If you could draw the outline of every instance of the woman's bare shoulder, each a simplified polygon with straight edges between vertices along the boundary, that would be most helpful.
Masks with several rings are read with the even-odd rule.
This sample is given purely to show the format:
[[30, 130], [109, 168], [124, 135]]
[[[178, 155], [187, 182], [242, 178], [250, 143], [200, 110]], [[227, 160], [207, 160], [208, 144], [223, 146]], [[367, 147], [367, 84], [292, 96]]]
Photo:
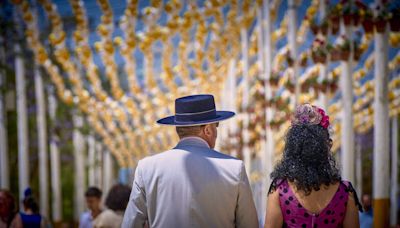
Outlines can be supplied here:
[[12, 222], [10, 227], [17, 228], [23, 228], [22, 218], [21, 217], [19, 213], [17, 213], [14, 218]]

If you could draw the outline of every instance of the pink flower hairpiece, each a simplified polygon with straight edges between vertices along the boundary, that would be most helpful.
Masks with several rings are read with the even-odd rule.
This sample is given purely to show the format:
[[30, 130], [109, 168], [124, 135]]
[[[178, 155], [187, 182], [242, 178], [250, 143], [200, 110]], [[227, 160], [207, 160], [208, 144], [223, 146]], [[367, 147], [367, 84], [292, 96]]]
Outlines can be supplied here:
[[326, 115], [324, 110], [316, 106], [309, 104], [305, 104], [297, 107], [292, 124], [297, 125], [305, 124], [310, 125], [316, 125], [318, 124], [327, 130], [330, 124], [328, 115]]
[[321, 114], [322, 118], [319, 124], [326, 129], [328, 128], [330, 124], [329, 120], [329, 116], [324, 113], [326, 112], [322, 109], [318, 107], [314, 107], [317, 108], [318, 112]]

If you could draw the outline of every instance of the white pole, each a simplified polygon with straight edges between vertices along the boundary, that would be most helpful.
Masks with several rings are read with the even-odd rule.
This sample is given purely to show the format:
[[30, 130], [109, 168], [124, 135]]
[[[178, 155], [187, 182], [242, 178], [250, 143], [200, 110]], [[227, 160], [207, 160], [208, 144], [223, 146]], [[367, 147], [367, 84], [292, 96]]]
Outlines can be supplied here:
[[264, 61], [264, 55], [263, 51], [264, 46], [264, 42], [263, 37], [264, 39], [263, 32], [263, 20], [262, 7], [257, 7], [256, 12], [257, 16], [257, 20], [256, 29], [258, 37], [257, 38], [257, 42], [258, 50], [257, 55], [260, 72], [260, 74], [264, 73], [264, 65], [263, 67]]
[[102, 176], [103, 158], [103, 151], [102, 144], [98, 142], [96, 142], [96, 158], [95, 175], [95, 180], [96, 178], [95, 184], [96, 186], [101, 187], [103, 186]]
[[[9, 161], [8, 157], [7, 138], [6, 118], [5, 103], [4, 99], [3, 92], [0, 91], [0, 188], [2, 188], [9, 189], [10, 185], [9, 184], [9, 166], [8, 168]], [[3, 38], [0, 34], [0, 61], [3, 65], [4, 63], [4, 57], [3, 42]], [[6, 79], [6, 76], [4, 70], [0, 70], [0, 87], [2, 87], [6, 82], [5, 77]]]
[[[326, 112], [328, 109], [328, 97], [326, 93], [324, 92], [320, 92], [319, 95], [319, 103], [320, 107], [324, 109]], [[321, 82], [327, 79], [327, 75], [328, 73], [327, 69], [330, 62], [328, 57], [326, 63], [327, 64], [320, 64], [320, 74], [319, 76], [321, 80]], [[326, 13], [326, 1], [320, 1], [320, 15], [323, 21], [325, 19]], [[329, 37], [330, 30], [328, 33], [327, 37]]]
[[[40, 210], [41, 214], [48, 218], [48, 180], [48, 162], [47, 139], [46, 111], [44, 94], [43, 81], [39, 66], [35, 61], [34, 70], [35, 90], [37, 109], [37, 122], [38, 138], [39, 160], [39, 178]], [[33, 13], [35, 17], [35, 24], [37, 24], [37, 4], [36, 0], [32, 1], [32, 5], [34, 9]]]
[[[328, 95], [324, 92], [320, 92], [319, 95], [319, 103], [320, 107], [326, 111], [327, 113], [328, 107]], [[320, 64], [320, 74], [321, 82], [327, 78], [327, 68], [328, 62], [327, 65], [323, 64]], [[329, 113], [328, 114], [329, 116]]]
[[94, 137], [91, 132], [91, 134], [89, 134], [87, 138], [88, 144], [88, 176], [89, 186], [96, 186], [96, 180], [95, 182], [96, 177], [95, 173], [96, 159], [96, 143]]
[[[355, 161], [354, 140], [353, 117], [353, 96], [352, 73], [353, 70], [352, 65], [353, 52], [351, 51], [350, 57], [348, 61], [341, 61], [341, 65], [342, 69], [341, 74], [340, 83], [342, 94], [342, 102], [343, 106], [341, 143], [342, 144], [341, 153], [342, 172], [343, 178], [355, 184]], [[352, 40], [352, 27], [345, 27], [343, 21], [341, 21], [342, 25], [341, 24], [342, 33], [340, 34], [345, 34], [348, 38], [348, 39]]]
[[251, 172], [251, 154], [249, 146], [249, 142], [250, 138], [248, 126], [249, 126], [249, 114], [247, 110], [249, 106], [249, 77], [248, 72], [249, 68], [248, 57], [248, 41], [247, 28], [243, 27], [245, 28], [241, 28], [241, 45], [242, 51], [243, 71], [243, 90], [242, 99], [243, 121], [243, 129], [242, 133], [243, 141], [243, 151], [244, 161], [246, 169], [248, 176]]
[[[236, 104], [236, 73], [235, 58], [234, 60], [233, 58], [229, 60], [228, 77], [229, 86], [230, 108], [231, 111], [235, 112], [237, 111]], [[228, 137], [230, 137], [231, 155], [236, 157], [238, 154], [237, 145], [238, 147], [237, 130], [237, 124], [235, 119], [231, 119], [230, 121], [229, 134], [232, 134]]]
[[[265, 39], [263, 52], [264, 50], [264, 79], [266, 80], [265, 87], [265, 98], [268, 102], [272, 97], [272, 88], [270, 85], [269, 81], [272, 69], [272, 53], [271, 32], [272, 24], [270, 16], [270, 0], [264, 0], [263, 3], [264, 21], [265, 25], [264, 38]], [[273, 117], [274, 112], [271, 107], [267, 107], [266, 110], [266, 150], [263, 154], [263, 166], [265, 171], [263, 180], [264, 180], [263, 186], [264, 192], [268, 191], [268, 189], [271, 183], [270, 175], [273, 170], [275, 149], [275, 141], [273, 136], [273, 132], [269, 124]], [[267, 197], [267, 193], [262, 195], [266, 198], [264, 198], [263, 213], [264, 214], [266, 210]]]
[[50, 142], [50, 155], [51, 163], [50, 161], [51, 175], [51, 181], [52, 201], [51, 199], [52, 205], [52, 220], [56, 223], [61, 222], [62, 218], [62, 211], [61, 190], [60, 177], [61, 179], [60, 170], [60, 156], [57, 143], [59, 141], [55, 131], [55, 127], [57, 104], [56, 98], [55, 98], [53, 89], [51, 86], [48, 93], [48, 105], [49, 115], [52, 125], [51, 137]]
[[[228, 136], [228, 129], [229, 125], [222, 123], [223, 124], [220, 123], [218, 131], [218, 135], [215, 148], [219, 151], [221, 148], [221, 144], [224, 144], [229, 137]], [[229, 110], [230, 108], [228, 104], [227, 106], [227, 96], [225, 96], [229, 93], [228, 90], [228, 80], [225, 80], [220, 95], [220, 108], [223, 110]], [[230, 152], [228, 151], [222, 151], [225, 152]]]
[[34, 74], [35, 82], [35, 88], [37, 107], [37, 120], [38, 134], [39, 156], [39, 180], [40, 184], [39, 188], [40, 192], [40, 210], [42, 215], [48, 218], [48, 165], [47, 142], [47, 138], [46, 115], [46, 111], [44, 97], [43, 80], [39, 68], [39, 66], [35, 64], [35, 76]]
[[398, 199], [397, 195], [398, 191], [398, 118], [396, 115], [392, 120], [392, 144], [391, 153], [392, 151], [391, 165], [392, 169], [391, 170], [391, 193], [390, 191], [391, 196], [390, 198], [391, 202], [391, 206], [390, 223], [391, 227], [395, 227], [397, 223], [397, 205]]
[[105, 150], [103, 156], [104, 160], [103, 158], [104, 165], [103, 163], [103, 178], [104, 176], [103, 183], [103, 194], [104, 192], [106, 196], [108, 192], [111, 187], [112, 183], [113, 171], [113, 164], [111, 154], [108, 150]]
[[[17, 101], [17, 107], [18, 129], [18, 162], [19, 184], [19, 198], [21, 201], [24, 197], [24, 192], [27, 187], [29, 187], [29, 169], [28, 138], [27, 112], [26, 103], [26, 90], [25, 75], [24, 60], [21, 54], [22, 51], [19, 43], [15, 42], [14, 46], [15, 56], [15, 69], [16, 79]], [[17, 28], [17, 32], [20, 33], [20, 21], [18, 11], [15, 7], [14, 14], [14, 21]]]
[[74, 191], [75, 199], [75, 220], [78, 221], [80, 214], [82, 214], [84, 210], [84, 202], [85, 180], [85, 165], [84, 160], [85, 160], [84, 156], [85, 144], [82, 134], [79, 129], [79, 128], [83, 126], [83, 118], [79, 114], [75, 113], [73, 115], [74, 128], [73, 133], [74, 155], [75, 187], [75, 193]]
[[356, 150], [356, 184], [355, 182], [357, 192], [361, 197], [363, 193], [362, 184], [362, 146], [360, 138], [358, 141], [357, 139]]
[[[374, 75], [375, 85], [374, 108], [374, 136], [373, 165], [373, 195], [374, 217], [374, 227], [389, 227], [389, 208], [390, 202], [389, 197], [390, 173], [389, 169], [390, 165], [390, 143], [389, 139], [390, 129], [389, 111], [388, 90], [388, 70], [387, 66], [388, 60], [388, 48], [387, 44], [388, 36], [387, 27], [383, 34], [375, 32], [374, 39]], [[376, 5], [382, 7], [382, 0], [376, 0]]]
[[297, 36], [297, 28], [296, 21], [297, 17], [296, 13], [297, 7], [295, 0], [288, 0], [288, 16], [289, 20], [288, 27], [288, 42], [290, 50], [290, 55], [293, 60], [295, 60], [293, 66], [293, 78], [295, 86], [295, 94], [294, 106], [295, 108], [298, 103], [300, 94], [300, 86], [298, 78], [298, 65], [296, 60], [297, 58], [297, 44], [296, 40]]
[[[266, 194], [267, 188], [265, 178], [266, 178], [265, 169], [266, 171], [265, 156], [265, 146], [266, 142], [265, 138], [262, 138], [260, 144], [261, 142], [261, 152], [259, 170], [262, 175], [262, 177], [258, 186], [258, 190], [255, 194], [255, 202], [257, 202], [257, 207], [258, 217], [260, 221], [260, 224], [264, 224], [263, 219], [265, 212], [266, 198]], [[257, 43], [258, 49], [257, 56], [260, 73], [258, 74], [264, 76], [264, 70], [263, 63], [264, 65], [263, 46], [263, 24], [262, 11], [262, 7], [257, 7], [256, 14], [257, 12], [257, 22], [256, 26], [257, 34]]]

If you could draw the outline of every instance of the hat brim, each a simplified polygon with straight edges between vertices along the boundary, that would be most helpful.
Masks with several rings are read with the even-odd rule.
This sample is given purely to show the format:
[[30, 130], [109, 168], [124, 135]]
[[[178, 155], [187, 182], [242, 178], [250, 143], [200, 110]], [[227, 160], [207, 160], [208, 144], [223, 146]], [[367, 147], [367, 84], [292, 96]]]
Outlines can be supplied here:
[[161, 119], [156, 122], [161, 125], [180, 126], [196, 126], [201, 125], [214, 123], [226, 120], [233, 117], [235, 114], [234, 112], [226, 111], [217, 111], [216, 113], [216, 117], [214, 118], [200, 121], [184, 122], [186, 123], [176, 122], [175, 120], [175, 116], [169, 116]]

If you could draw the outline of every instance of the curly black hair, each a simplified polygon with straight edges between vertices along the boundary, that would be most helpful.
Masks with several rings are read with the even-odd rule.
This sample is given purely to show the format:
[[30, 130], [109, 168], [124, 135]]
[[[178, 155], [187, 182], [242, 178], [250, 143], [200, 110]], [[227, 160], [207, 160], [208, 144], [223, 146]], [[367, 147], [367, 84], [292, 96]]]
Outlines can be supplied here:
[[341, 181], [341, 177], [334, 158], [330, 150], [331, 146], [331, 141], [328, 130], [319, 125], [302, 125], [292, 125], [286, 134], [285, 142], [285, 146], [282, 159], [275, 167], [270, 176], [273, 181], [271, 185], [269, 193], [276, 190], [277, 185], [283, 180], [286, 180], [294, 184], [297, 190], [301, 190], [308, 196], [313, 190], [318, 191], [323, 184], [327, 186]]

